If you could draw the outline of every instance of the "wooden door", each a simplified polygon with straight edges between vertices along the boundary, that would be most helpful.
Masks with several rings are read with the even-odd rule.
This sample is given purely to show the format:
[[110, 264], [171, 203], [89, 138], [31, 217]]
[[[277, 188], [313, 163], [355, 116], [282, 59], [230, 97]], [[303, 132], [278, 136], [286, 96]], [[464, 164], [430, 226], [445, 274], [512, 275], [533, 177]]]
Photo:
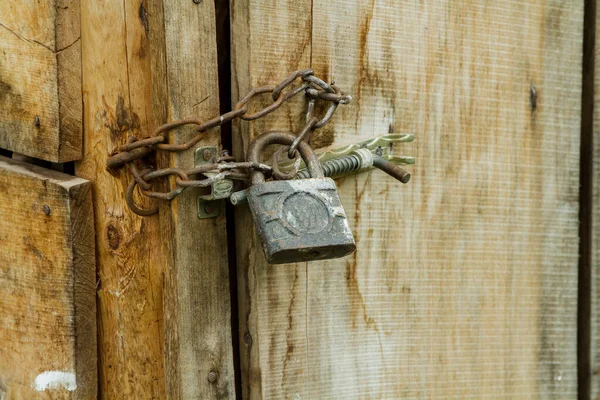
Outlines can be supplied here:
[[[579, 174], [583, 12], [583, 1], [556, 2], [366, 1], [232, 1], [232, 55], [234, 99], [251, 87], [276, 81], [287, 71], [310, 67], [326, 81], [333, 81], [354, 98], [352, 104], [341, 108], [330, 125], [320, 131], [315, 142], [340, 146], [388, 133], [415, 133], [416, 141], [397, 150], [416, 157], [410, 184], [404, 186], [376, 171], [338, 180], [339, 191], [357, 241], [358, 251], [346, 259], [279, 266], [266, 265], [256, 237], [242, 234], [251, 221], [245, 210], [236, 215], [243, 399], [500, 398], [574, 398], [577, 393], [577, 313]], [[295, 104], [271, 119], [251, 125], [239, 124], [234, 132], [237, 154], [242, 154], [251, 138], [268, 129], [297, 129], [303, 118], [304, 104]]]

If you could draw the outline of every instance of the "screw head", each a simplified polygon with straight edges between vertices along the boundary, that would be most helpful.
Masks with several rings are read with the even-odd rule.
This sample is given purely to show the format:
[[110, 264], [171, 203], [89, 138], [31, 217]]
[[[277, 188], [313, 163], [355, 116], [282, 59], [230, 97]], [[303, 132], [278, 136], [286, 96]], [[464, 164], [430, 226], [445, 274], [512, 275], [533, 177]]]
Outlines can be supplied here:
[[211, 370], [208, 374], [207, 379], [210, 383], [212, 383], [216, 382], [218, 377], [218, 373], [214, 371]]
[[49, 216], [51, 212], [51, 210], [49, 206], [45, 204], [43, 207], [43, 211], [45, 215]]
[[200, 4], [201, 2], [201, 0], [194, 0], [192, 1], [196, 4]]
[[212, 153], [209, 149], [205, 149], [203, 152], [203, 159], [206, 161], [210, 160], [212, 157]]
[[212, 214], [214, 210], [213, 207], [214, 206], [210, 203], [206, 203], [204, 209], [205, 213], [208, 214]]
[[34, 123], [35, 127], [39, 128], [41, 125], [41, 121], [39, 116], [37, 114], [34, 118]]

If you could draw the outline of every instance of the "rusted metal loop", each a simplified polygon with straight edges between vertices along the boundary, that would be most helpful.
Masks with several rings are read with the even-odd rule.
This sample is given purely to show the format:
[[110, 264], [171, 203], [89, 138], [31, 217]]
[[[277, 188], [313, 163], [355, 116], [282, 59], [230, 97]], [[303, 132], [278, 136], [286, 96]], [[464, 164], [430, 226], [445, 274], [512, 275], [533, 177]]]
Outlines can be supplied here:
[[273, 154], [272, 161], [272, 172], [273, 178], [277, 180], [289, 180], [294, 179], [297, 174], [301, 164], [302, 158], [298, 156], [295, 161], [291, 170], [287, 173], [281, 172], [279, 165], [279, 158], [282, 152], [283, 152], [287, 149], [289, 151], [290, 146], [282, 146]]
[[[165, 176], [173, 175], [177, 175], [180, 179], [185, 181], [189, 180], [188, 176], [183, 170], [176, 168], [168, 168], [160, 170], [154, 171], [141, 175], [146, 180], [150, 180]], [[185, 187], [178, 187], [173, 190], [167, 193], [146, 191], [142, 191], [143, 194], [149, 197], [166, 200], [171, 200], [185, 190]]]
[[107, 163], [107, 169], [113, 170], [117, 170], [121, 168], [130, 162], [143, 157], [151, 153], [153, 149], [150, 147], [142, 147], [130, 151], [122, 152], [115, 154], [108, 158]]
[[[296, 136], [289, 132], [272, 131], [263, 134], [255, 138], [250, 144], [248, 150], [246, 159], [250, 162], [254, 162], [258, 163], [261, 152], [268, 146], [273, 144], [290, 145], [293, 143]], [[323, 178], [324, 174], [320, 162], [310, 146], [305, 142], [299, 142], [298, 149], [310, 173], [313, 178]], [[251, 170], [251, 180], [253, 185], [261, 183], [265, 181], [264, 173], [256, 170]]]
[[312, 88], [308, 88], [306, 91], [307, 96], [312, 99], [319, 99], [334, 102], [340, 104], [349, 104], [353, 98], [351, 96], [341, 93], [331, 93], [320, 91], [316, 89]]
[[156, 148], [160, 150], [175, 152], [188, 150], [202, 139], [202, 133], [200, 133], [193, 138], [189, 142], [181, 144], [172, 144], [164, 143], [156, 145]]
[[[121, 146], [119, 149], [120, 152], [130, 151], [134, 149], [147, 146], [152, 146], [164, 142], [165, 138], [162, 136], [154, 136], [156, 137], [151, 137], [139, 140], [129, 142], [125, 145]], [[134, 137], [130, 137], [130, 139], [132, 138]]]
[[[303, 84], [303, 85], [292, 90], [284, 94], [282, 92], [279, 97], [275, 102], [260, 110], [252, 114], [244, 114], [239, 116], [240, 119], [247, 120], [255, 120], [260, 118], [274, 111], [280, 107], [283, 103], [299, 93], [306, 90], [308, 84]], [[266, 93], [265, 91], [261, 93]]]
[[335, 93], [335, 91], [332, 87], [332, 86], [328, 84], [319, 78], [313, 75], [308, 75], [310, 76], [303, 76], [303, 81], [308, 82], [316, 85], [324, 90], [329, 93]]
[[322, 127], [329, 122], [329, 121], [333, 116], [338, 106], [338, 103], [332, 102], [331, 102], [325, 115], [321, 120], [314, 124], [313, 129], [317, 129]]
[[315, 99], [310, 98], [307, 105], [306, 118], [306, 122], [308, 123], [313, 116], [314, 112], [315, 105], [316, 101]]
[[275, 87], [273, 86], [262, 86], [264, 87], [255, 88], [251, 89], [245, 97], [240, 100], [236, 104], [234, 108], [234, 110], [238, 110], [244, 108], [249, 101], [255, 96], [260, 94], [272, 92], [273, 91]]
[[[182, 144], [174, 144], [162, 143], [163, 139], [155, 145], [157, 149], [168, 151], [184, 151], [189, 149], [199, 142], [202, 137], [202, 132], [221, 125], [242, 115], [247, 111], [244, 108], [231, 111], [218, 117], [202, 123], [197, 120], [179, 125], [180, 126], [193, 123], [199, 126], [195, 130], [199, 133], [187, 142]], [[175, 127], [173, 122], [169, 130]], [[166, 134], [166, 131], [159, 134]]]
[[246, 109], [244, 106], [243, 108], [230, 111], [218, 117], [214, 118], [199, 125], [196, 129], [199, 133], [215, 127], [223, 125], [223, 124], [232, 120], [246, 113]]
[[228, 170], [240, 168], [247, 169], [252, 169], [257, 170], [263, 172], [271, 172], [272, 168], [268, 165], [261, 163], [246, 161], [248, 162], [243, 162], [229, 163], [219, 164], [217, 167], [218, 170]]
[[164, 124], [156, 128], [152, 135], [154, 137], [159, 135], [163, 135], [167, 133], [171, 130], [186, 125], [192, 124], [197, 125], [201, 125], [202, 121], [195, 118], [188, 118], [180, 120]]
[[196, 175], [200, 174], [204, 174], [211, 171], [216, 169], [217, 168], [217, 164], [205, 164], [200, 166], [190, 169], [185, 172], [188, 176]]
[[296, 150], [299, 143], [302, 141], [309, 143], [311, 137], [314, 132], [314, 127], [319, 120], [315, 117], [311, 117], [311, 118], [298, 134], [293, 143], [289, 147], [288, 154], [288, 158], [292, 159], [296, 157]]
[[[151, 189], [152, 187], [149, 183], [145, 181], [141, 174], [138, 170], [133, 161], [129, 163], [128, 164], [128, 165], [133, 176], [136, 182], [142, 189], [147, 191]], [[148, 170], [149, 173], [152, 170]]]
[[186, 188], [191, 187], [207, 187], [212, 185], [218, 181], [225, 179], [230, 175], [229, 171], [224, 171], [226, 172], [221, 172], [216, 175], [203, 180], [183, 180], [178, 178], [176, 181], [178, 186]]
[[278, 84], [274, 89], [272, 93], [272, 100], [275, 102], [279, 98], [280, 94], [283, 90], [294, 82], [297, 78], [302, 77], [303, 79], [307, 76], [313, 75], [314, 73], [312, 69], [305, 69], [303, 70], [298, 70], [291, 74]]
[[176, 181], [177, 185], [183, 188], [194, 187], [208, 187], [215, 183], [218, 179], [208, 178], [207, 179], [201, 180], [186, 180], [176, 179]]
[[[331, 102], [324, 117], [316, 123], [314, 124], [313, 129], [318, 129], [322, 127], [329, 122], [335, 113], [339, 104], [335, 102]], [[311, 99], [309, 102], [309, 110], [307, 113], [307, 118], [308, 116], [312, 117], [314, 110], [314, 105], [315, 99]], [[334, 90], [336, 95], [341, 95], [342, 93], [340, 88], [334, 85], [331, 85], [332, 89]], [[311, 89], [307, 89], [308, 92]]]
[[[126, 201], [129, 208], [136, 214], [142, 216], [149, 216], [154, 215], [158, 213], [158, 207], [156, 206], [152, 208], [148, 209], [144, 209], [140, 208], [136, 205], [133, 197], [135, 188], [137, 184], [136, 180], [132, 180], [129, 184], [126, 193]], [[149, 169], [141, 171], [142, 176], [152, 170]]]

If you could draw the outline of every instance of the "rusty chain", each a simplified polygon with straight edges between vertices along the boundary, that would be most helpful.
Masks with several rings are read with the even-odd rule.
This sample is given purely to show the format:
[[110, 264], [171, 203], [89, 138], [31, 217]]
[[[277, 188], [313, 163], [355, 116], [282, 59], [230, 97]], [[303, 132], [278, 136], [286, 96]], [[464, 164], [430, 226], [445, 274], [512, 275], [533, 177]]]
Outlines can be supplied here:
[[[236, 104], [233, 110], [208, 121], [204, 121], [194, 118], [188, 118], [164, 124], [155, 129], [151, 136], [143, 139], [129, 137], [127, 143], [119, 148], [117, 153], [108, 158], [107, 169], [115, 171], [127, 165], [133, 178], [128, 186], [126, 193], [127, 204], [134, 213], [143, 216], [155, 215], [158, 211], [158, 207], [143, 209], [135, 205], [134, 194], [137, 185], [143, 195], [149, 198], [171, 200], [190, 187], [208, 187], [222, 179], [249, 180], [249, 170], [256, 170], [270, 174], [276, 179], [292, 179], [297, 171], [297, 167], [289, 173], [282, 173], [278, 168], [259, 163], [236, 162], [234, 158], [225, 154], [214, 163], [186, 170], [179, 168], [154, 169], [147, 161], [148, 156], [157, 151], [180, 152], [188, 150], [201, 140], [203, 132], [222, 125], [237, 118], [248, 121], [259, 119], [276, 110], [299, 93], [304, 92], [308, 102], [305, 124], [288, 150], [288, 158], [297, 157], [297, 147], [301, 141], [308, 142], [314, 131], [324, 126], [333, 116], [339, 104], [349, 104], [351, 97], [343, 93], [340, 88], [333, 84], [328, 84], [314, 75], [312, 69], [304, 69], [292, 73], [277, 85], [254, 88]], [[184, 144], [167, 143], [167, 134], [173, 130], [186, 125], [196, 125], [196, 135]], [[153, 191], [151, 181], [175, 175], [175, 187], [167, 192]], [[258, 111], [250, 112], [248, 105], [253, 98], [270, 93], [271, 103]], [[330, 103], [325, 113], [320, 119], [314, 116], [315, 104], [318, 99]], [[298, 87], [292, 87], [298, 79], [302, 82]], [[198, 176], [198, 179], [190, 179], [191, 176]]]

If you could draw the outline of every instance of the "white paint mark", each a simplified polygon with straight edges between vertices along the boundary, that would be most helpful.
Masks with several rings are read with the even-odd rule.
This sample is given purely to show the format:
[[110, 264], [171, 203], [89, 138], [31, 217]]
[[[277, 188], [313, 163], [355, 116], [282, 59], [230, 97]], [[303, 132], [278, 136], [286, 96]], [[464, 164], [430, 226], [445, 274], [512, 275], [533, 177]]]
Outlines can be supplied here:
[[76, 381], [76, 377], [73, 372], [53, 371], [45, 371], [37, 376], [34, 382], [34, 386], [35, 390], [40, 391], [44, 391], [50, 389], [56, 389], [63, 388], [69, 391], [73, 391], [77, 388]]

